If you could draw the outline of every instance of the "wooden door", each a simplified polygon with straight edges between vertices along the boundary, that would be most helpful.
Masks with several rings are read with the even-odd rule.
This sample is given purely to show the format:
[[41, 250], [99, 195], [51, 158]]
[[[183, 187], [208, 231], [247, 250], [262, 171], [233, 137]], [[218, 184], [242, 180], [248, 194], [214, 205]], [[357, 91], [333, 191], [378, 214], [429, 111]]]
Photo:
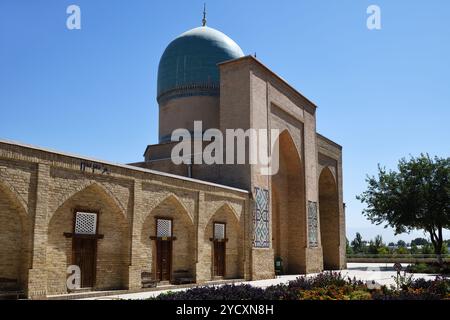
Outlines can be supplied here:
[[95, 283], [96, 254], [97, 239], [75, 238], [73, 240], [73, 264], [79, 266], [81, 271], [81, 288], [89, 288], [94, 287]]
[[225, 242], [221, 241], [214, 241], [214, 276], [225, 276]]
[[172, 241], [168, 240], [157, 240], [157, 279], [161, 281], [170, 281], [171, 269], [172, 247]]

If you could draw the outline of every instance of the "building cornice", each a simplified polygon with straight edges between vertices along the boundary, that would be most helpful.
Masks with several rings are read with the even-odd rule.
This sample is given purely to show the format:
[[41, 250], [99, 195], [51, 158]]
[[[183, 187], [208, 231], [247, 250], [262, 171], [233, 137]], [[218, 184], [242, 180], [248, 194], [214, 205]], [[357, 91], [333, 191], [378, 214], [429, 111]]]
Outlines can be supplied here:
[[317, 108], [318, 108], [316, 104], [306, 97], [291, 85], [283, 78], [269, 68], [263, 63], [252, 55], [248, 55], [243, 57], [222, 62], [217, 65], [222, 66], [233, 64], [236, 64], [244, 62], [248, 62], [253, 63], [257, 65], [267, 72], [273, 77], [287, 87], [290, 92], [295, 96], [301, 100], [305, 101], [307, 103], [306, 108], [310, 113], [314, 114]]
[[133, 165], [120, 164], [78, 155], [74, 154], [57, 151], [49, 149], [26, 144], [14, 141], [0, 139], [0, 150], [3, 145], [17, 147], [30, 150], [46, 153], [50, 155], [54, 155], [61, 156], [84, 161], [110, 166], [142, 173], [146, 173], [158, 176], [190, 182], [199, 184], [218, 188], [232, 191], [242, 193], [248, 194], [249, 192], [245, 190], [224, 185], [208, 182], [201, 180], [186, 177], [177, 175], [144, 168], [132, 166]]
[[326, 142], [327, 143], [332, 145], [341, 150], [342, 150], [342, 146], [339, 144], [324, 136], [318, 133], [316, 133], [316, 136], [320, 139]]

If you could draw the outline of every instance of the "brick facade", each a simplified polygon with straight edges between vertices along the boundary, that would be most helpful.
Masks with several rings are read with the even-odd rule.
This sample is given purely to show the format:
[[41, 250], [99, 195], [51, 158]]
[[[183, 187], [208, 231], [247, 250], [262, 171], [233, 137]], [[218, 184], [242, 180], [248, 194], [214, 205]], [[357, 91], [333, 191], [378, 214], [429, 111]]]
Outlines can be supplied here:
[[[342, 147], [316, 133], [316, 106], [253, 57], [248, 56], [220, 64], [220, 105], [218, 109], [219, 128], [224, 132], [230, 128], [278, 129], [281, 133], [278, 139], [280, 154], [280, 171], [274, 176], [261, 175], [259, 165], [211, 165], [175, 166], [169, 160], [172, 143], [148, 146], [145, 155], [146, 161], [132, 165], [118, 165], [0, 140], [0, 278], [10, 279], [31, 298], [40, 298], [50, 295], [67, 293], [67, 267], [74, 262], [73, 233], [74, 215], [77, 211], [96, 212], [98, 217], [94, 290], [119, 289], [141, 289], [141, 272], [150, 272], [156, 278], [156, 217], [172, 219], [173, 231], [171, 273], [186, 272], [199, 284], [213, 279], [213, 226], [215, 222], [226, 223], [225, 278], [253, 280], [275, 277], [274, 260], [282, 257], [284, 272], [292, 274], [315, 272], [328, 268], [345, 268], [345, 219], [342, 188]], [[262, 245], [255, 245], [255, 216], [261, 205], [267, 205], [266, 220], [268, 233], [261, 228]], [[262, 190], [267, 197], [265, 204], [256, 203], [255, 189]], [[164, 120], [170, 122], [171, 113], [164, 113]]]
[[[71, 156], [7, 142], [0, 142], [0, 278], [18, 279], [20, 288], [26, 291], [29, 297], [38, 298], [66, 292], [67, 267], [72, 263], [72, 239], [64, 234], [73, 232], [73, 214], [77, 211], [98, 212], [98, 233], [104, 236], [98, 240], [96, 270], [95, 290], [116, 289], [137, 289], [141, 287], [141, 271], [155, 272], [155, 243], [149, 237], [155, 235], [155, 216], [173, 218], [174, 234], [177, 238], [173, 243], [173, 272], [186, 269], [198, 282], [211, 281], [211, 245], [210, 240], [213, 220], [227, 223], [227, 235], [229, 242], [226, 259], [228, 265], [226, 278], [250, 278], [249, 274], [244, 274], [245, 251], [250, 249], [244, 243], [244, 226], [248, 224], [249, 214], [247, 210], [249, 199], [246, 191], [165, 174], [129, 166], [120, 166]], [[83, 163], [95, 163], [103, 168], [94, 171], [80, 169]]]

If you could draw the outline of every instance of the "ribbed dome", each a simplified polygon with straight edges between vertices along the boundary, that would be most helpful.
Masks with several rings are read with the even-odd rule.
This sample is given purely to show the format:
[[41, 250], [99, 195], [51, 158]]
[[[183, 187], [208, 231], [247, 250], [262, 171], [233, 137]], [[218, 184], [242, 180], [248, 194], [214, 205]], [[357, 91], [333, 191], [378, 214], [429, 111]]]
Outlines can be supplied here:
[[205, 94], [204, 90], [209, 88], [217, 90], [220, 84], [219, 79], [219, 70], [217, 64], [221, 62], [242, 57], [244, 54], [240, 47], [231, 39], [221, 32], [207, 26], [203, 26], [188, 31], [182, 34], [170, 43], [164, 52], [159, 63], [157, 91], [158, 101], [166, 94], [176, 89], [182, 89], [197, 88], [203, 90], [201, 94]]

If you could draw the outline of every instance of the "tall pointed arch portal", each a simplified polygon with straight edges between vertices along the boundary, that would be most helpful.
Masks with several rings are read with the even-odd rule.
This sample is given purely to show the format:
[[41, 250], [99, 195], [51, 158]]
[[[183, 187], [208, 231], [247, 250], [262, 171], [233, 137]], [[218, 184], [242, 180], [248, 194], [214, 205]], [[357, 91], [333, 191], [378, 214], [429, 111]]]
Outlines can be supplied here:
[[319, 179], [319, 205], [321, 237], [321, 241], [323, 250], [323, 255], [324, 269], [329, 270], [336, 270], [340, 268], [340, 263], [339, 248], [340, 244], [339, 223], [339, 204], [337, 187], [334, 175], [329, 168], [324, 168], [321, 173]]
[[279, 135], [279, 172], [271, 178], [272, 220], [272, 245], [274, 252], [275, 260], [282, 260], [282, 268], [281, 273], [286, 274], [297, 274], [305, 272], [306, 246], [306, 241], [305, 212], [306, 210], [303, 166], [296, 146], [289, 132], [286, 130]]

